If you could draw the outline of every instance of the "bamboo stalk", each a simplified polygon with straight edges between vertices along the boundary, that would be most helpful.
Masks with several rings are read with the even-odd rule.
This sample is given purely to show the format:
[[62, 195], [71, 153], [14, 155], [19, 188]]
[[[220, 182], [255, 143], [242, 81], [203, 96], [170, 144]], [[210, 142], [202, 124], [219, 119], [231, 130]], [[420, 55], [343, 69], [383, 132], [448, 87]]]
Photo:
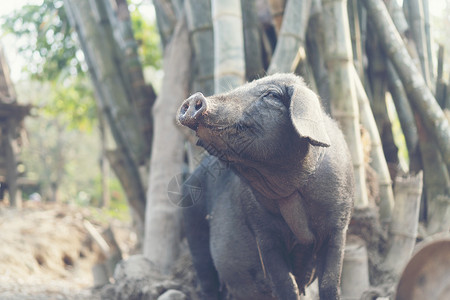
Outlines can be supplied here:
[[341, 287], [342, 299], [347, 300], [352, 300], [361, 299], [362, 294], [370, 287], [369, 278], [369, 269], [367, 248], [363, 240], [354, 236], [350, 236], [345, 246], [341, 280]]
[[278, 37], [277, 45], [267, 73], [272, 74], [282, 72], [294, 72], [300, 61], [306, 60], [305, 43], [306, 33], [311, 5], [311, 0], [289, 0], [286, 5], [286, 12], [284, 16], [283, 21]]
[[331, 113], [330, 92], [330, 87], [327, 70], [325, 66], [324, 55], [324, 36], [322, 14], [322, 10], [320, 1], [314, 0], [313, 3], [313, 7], [317, 2], [319, 7], [318, 6], [317, 12], [311, 15], [306, 35], [306, 47], [308, 55], [307, 58], [312, 70], [318, 93], [321, 99], [322, 104], [327, 113]]
[[369, 26], [369, 35], [374, 36], [367, 41], [367, 54], [369, 58], [368, 73], [372, 95], [371, 100], [371, 105], [381, 139], [385, 157], [388, 163], [394, 167], [390, 169], [391, 173], [391, 178], [395, 178], [396, 174], [397, 166], [399, 162], [398, 153], [398, 148], [395, 144], [391, 121], [389, 117], [386, 103], [387, 87], [387, 76], [386, 57], [383, 53], [378, 38], [374, 32], [373, 26]]
[[186, 0], [185, 4], [186, 8], [186, 14], [187, 24], [190, 34], [190, 38], [193, 48], [194, 57], [193, 68], [193, 83], [192, 90], [193, 92], [200, 91], [206, 96], [214, 95], [214, 37], [211, 13], [211, 2], [208, 0]]
[[421, 167], [421, 161], [419, 151], [419, 140], [413, 112], [409, 103], [401, 81], [391, 63], [388, 61], [388, 84], [391, 95], [394, 102], [406, 143], [410, 161], [410, 171], [416, 173]]
[[398, 277], [412, 253], [416, 242], [418, 228], [419, 212], [422, 187], [422, 173], [418, 173], [417, 175], [406, 178], [397, 178], [395, 185], [395, 195], [396, 203], [390, 229], [390, 245], [384, 263], [387, 269], [390, 269]]
[[283, 20], [283, 18], [285, 10], [286, 0], [268, 0], [270, 7], [273, 23], [277, 34], [278, 34], [281, 28]]
[[406, 49], [390, 17], [384, 4], [381, 0], [363, 0], [373, 24], [375, 25], [382, 44], [383, 48], [390, 58], [402, 81], [409, 99], [413, 107], [420, 115], [427, 130], [437, 142], [444, 159], [445, 165], [450, 166], [450, 126], [448, 121], [425, 82], [422, 76], [418, 76], [418, 71]]
[[387, 0], [386, 3], [387, 8], [398, 31], [403, 35], [409, 30], [409, 26], [402, 8], [397, 0]]
[[258, 22], [257, 8], [255, 0], [241, 0], [243, 24], [244, 42], [245, 56], [246, 78], [249, 81], [262, 77], [265, 72], [263, 65], [261, 34]]
[[428, 87], [431, 87], [430, 71], [430, 67], [428, 63], [428, 54], [426, 42], [425, 30], [425, 26], [423, 6], [423, 0], [410, 0], [405, 2], [406, 5], [408, 5], [409, 18], [409, 22], [412, 39], [416, 42], [415, 43], [419, 59], [423, 77]]
[[427, 52], [428, 64], [429, 74], [431, 82], [434, 79], [432, 54], [431, 43], [431, 36], [430, 23], [429, 4], [429, 0], [422, 0], [423, 7], [424, 21], [424, 26], [425, 40]]
[[438, 56], [437, 74], [436, 83], [436, 89], [435, 93], [436, 99], [440, 106], [443, 108], [445, 107], [445, 102], [446, 90], [447, 86], [446, 85], [443, 81], [443, 75], [444, 53], [444, 49], [443, 45], [439, 45]]
[[118, 143], [120, 147], [124, 147], [136, 163], [144, 160], [146, 146], [142, 137], [140, 127], [137, 121], [136, 111], [129, 104], [126, 90], [120, 77], [120, 69], [117, 64], [117, 50], [114, 42], [110, 25], [105, 19], [104, 10], [100, 2], [96, 2], [100, 6], [93, 6], [88, 0], [78, 1], [72, 1], [66, 0], [72, 8], [72, 14], [79, 29], [77, 32], [81, 39], [85, 39], [83, 52], [88, 56], [92, 56], [90, 59], [92, 65], [90, 69], [91, 73], [95, 73], [100, 86], [96, 87], [102, 89], [102, 99], [109, 110], [114, 121], [112, 125], [117, 129]]
[[343, 131], [352, 156], [356, 184], [355, 207], [366, 207], [368, 204], [362, 146], [360, 134], [358, 104], [354, 82], [352, 79], [352, 73], [353, 63], [348, 20], [345, 1], [332, 1], [328, 0], [323, 2], [323, 16], [325, 36], [325, 57], [326, 65], [329, 71], [330, 89], [333, 99], [331, 106], [332, 115], [339, 123]]
[[443, 162], [441, 154], [436, 148], [436, 144], [423, 127], [423, 123], [420, 117], [416, 114], [416, 122], [418, 130], [420, 144], [419, 145], [423, 163], [424, 177], [424, 183], [428, 210], [427, 215], [427, 221], [434, 217], [431, 213], [435, 204], [435, 198], [440, 195], [448, 194], [450, 190], [450, 176], [447, 168]]
[[429, 209], [429, 215], [432, 217], [428, 219], [427, 230], [428, 236], [440, 232], [450, 232], [450, 195], [437, 195], [433, 200], [433, 205]]
[[240, 0], [232, 0], [228, 1], [212, 0], [211, 4], [214, 36], [214, 89], [215, 93], [220, 93], [228, 91], [245, 83], [245, 59], [242, 20], [241, 5]]
[[351, 0], [347, 2], [347, 6], [349, 17], [350, 32], [351, 36], [354, 64], [357, 70], [359, 76], [362, 80], [364, 77], [363, 55], [361, 40], [361, 30], [359, 18], [358, 7], [358, 0]]
[[153, 4], [155, 8], [157, 25], [161, 40], [162, 48], [163, 46], [163, 50], [169, 42], [171, 38], [177, 21], [177, 17], [171, 2], [171, 0], [153, 0]]
[[114, 51], [111, 40], [106, 39], [111, 36], [104, 33], [97, 24], [101, 20], [88, 1], [76, 1], [64, 0], [64, 6], [70, 22], [78, 34], [78, 39], [84, 54], [95, 90], [98, 108], [106, 117], [117, 147], [114, 156], [107, 156], [126, 194], [129, 204], [137, 213], [142, 223], [144, 219], [145, 193], [136, 162], [136, 149], [143, 140], [139, 135], [139, 130], [134, 122], [135, 117], [129, 115], [134, 113], [130, 108], [119, 80], [116, 76], [119, 70], [115, 69], [117, 65], [114, 60]]
[[369, 133], [371, 140], [371, 150], [370, 154], [371, 158], [371, 165], [378, 175], [378, 180], [380, 196], [380, 208], [379, 210], [381, 223], [385, 224], [391, 222], [392, 212], [394, 205], [394, 197], [393, 195], [391, 178], [384, 154], [383, 147], [374, 117], [370, 105], [369, 100], [366, 94], [362, 83], [355, 68], [354, 68], [353, 76], [356, 88], [356, 92], [358, 100], [360, 116], [360, 122]]
[[138, 45], [134, 37], [127, 0], [116, 0], [117, 7], [115, 11], [110, 1], [102, 1], [106, 9], [108, 19], [113, 29], [114, 40], [119, 50], [117, 55], [121, 58], [120, 68], [121, 68], [120, 76], [126, 91], [128, 100], [133, 103], [139, 117], [135, 120], [141, 128], [143, 138], [145, 139], [144, 145], [145, 145], [142, 164], [150, 157], [153, 130], [152, 126], [151, 109], [156, 97], [152, 87], [147, 85], [144, 78], [143, 71], [138, 52]]

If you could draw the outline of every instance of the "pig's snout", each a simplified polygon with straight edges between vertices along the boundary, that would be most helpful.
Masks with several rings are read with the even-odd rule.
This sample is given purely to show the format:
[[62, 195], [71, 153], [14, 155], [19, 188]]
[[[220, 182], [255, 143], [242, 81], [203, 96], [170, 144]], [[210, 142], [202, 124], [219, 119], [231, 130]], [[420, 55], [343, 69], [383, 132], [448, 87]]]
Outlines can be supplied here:
[[206, 99], [202, 93], [197, 92], [186, 100], [183, 103], [180, 109], [179, 117], [178, 117], [181, 124], [190, 128], [196, 130], [203, 113], [206, 111], [207, 106]]

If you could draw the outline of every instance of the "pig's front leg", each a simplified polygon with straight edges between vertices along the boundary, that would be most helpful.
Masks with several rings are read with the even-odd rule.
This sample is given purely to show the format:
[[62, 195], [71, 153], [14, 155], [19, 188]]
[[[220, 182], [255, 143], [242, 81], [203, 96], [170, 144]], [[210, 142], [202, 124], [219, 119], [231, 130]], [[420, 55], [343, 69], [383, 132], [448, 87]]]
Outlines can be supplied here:
[[319, 272], [319, 294], [321, 299], [340, 300], [340, 282], [342, 267], [344, 247], [345, 244], [346, 228], [335, 231], [330, 237], [328, 244], [323, 247], [324, 255], [320, 255], [324, 261], [320, 262], [321, 266]]
[[269, 279], [273, 294], [277, 299], [288, 300], [299, 300], [299, 290], [294, 277], [290, 274], [290, 270], [287, 264], [287, 257], [283, 256], [285, 246], [279, 238], [273, 235], [265, 234], [257, 234], [256, 241], [261, 260], [263, 271]]

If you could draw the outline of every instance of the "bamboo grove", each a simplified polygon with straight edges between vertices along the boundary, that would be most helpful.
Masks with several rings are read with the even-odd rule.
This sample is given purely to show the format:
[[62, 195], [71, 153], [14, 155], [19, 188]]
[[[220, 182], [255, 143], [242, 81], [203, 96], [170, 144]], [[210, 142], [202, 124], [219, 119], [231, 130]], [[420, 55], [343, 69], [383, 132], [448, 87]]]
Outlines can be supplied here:
[[[321, 0], [231, 0], [153, 0], [157, 22], [164, 52], [164, 77], [162, 87], [157, 98], [150, 86], [145, 84], [137, 55], [137, 44], [133, 37], [125, 0], [64, 0], [65, 6], [85, 56], [96, 92], [100, 115], [114, 142], [106, 154], [125, 190], [130, 204], [145, 231], [143, 243], [144, 254], [158, 265], [162, 273], [169, 273], [178, 255], [182, 232], [179, 210], [167, 201], [167, 183], [177, 174], [181, 173], [184, 164], [195, 165], [199, 150], [189, 142], [193, 138], [175, 125], [174, 114], [181, 101], [193, 92], [202, 91], [206, 96], [231, 89], [253, 79], [279, 72], [294, 72], [303, 76], [310, 87], [320, 95], [324, 108], [338, 121], [352, 153], [357, 189], [354, 216], [349, 229], [349, 245], [361, 245], [369, 254], [366, 264], [344, 268], [342, 287], [343, 295], [356, 296], [387, 284], [393, 286], [412, 252], [417, 239], [442, 231], [448, 231], [450, 220], [449, 174], [450, 164], [450, 125], [444, 111], [450, 109], [450, 90], [443, 80], [443, 52], [440, 48], [437, 68], [433, 65], [428, 8], [428, 0], [405, 0], [402, 7], [394, 0]], [[398, 150], [387, 103], [393, 103], [407, 148], [409, 166], [400, 166]], [[345, 272], [359, 274], [357, 283], [345, 281], [356, 276], [346, 276]]]

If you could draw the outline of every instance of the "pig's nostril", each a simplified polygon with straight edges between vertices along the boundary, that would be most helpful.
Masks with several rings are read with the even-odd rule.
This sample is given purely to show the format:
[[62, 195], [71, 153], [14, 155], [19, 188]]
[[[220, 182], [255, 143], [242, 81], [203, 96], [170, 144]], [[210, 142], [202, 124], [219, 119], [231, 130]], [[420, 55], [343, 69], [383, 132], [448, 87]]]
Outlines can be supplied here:
[[197, 111], [201, 109], [203, 105], [203, 101], [199, 99], [198, 101], [197, 99], [195, 106], [195, 110]]
[[181, 113], [184, 113], [182, 114], [186, 113], [189, 108], [189, 104], [187, 103], [183, 105], [181, 109]]

